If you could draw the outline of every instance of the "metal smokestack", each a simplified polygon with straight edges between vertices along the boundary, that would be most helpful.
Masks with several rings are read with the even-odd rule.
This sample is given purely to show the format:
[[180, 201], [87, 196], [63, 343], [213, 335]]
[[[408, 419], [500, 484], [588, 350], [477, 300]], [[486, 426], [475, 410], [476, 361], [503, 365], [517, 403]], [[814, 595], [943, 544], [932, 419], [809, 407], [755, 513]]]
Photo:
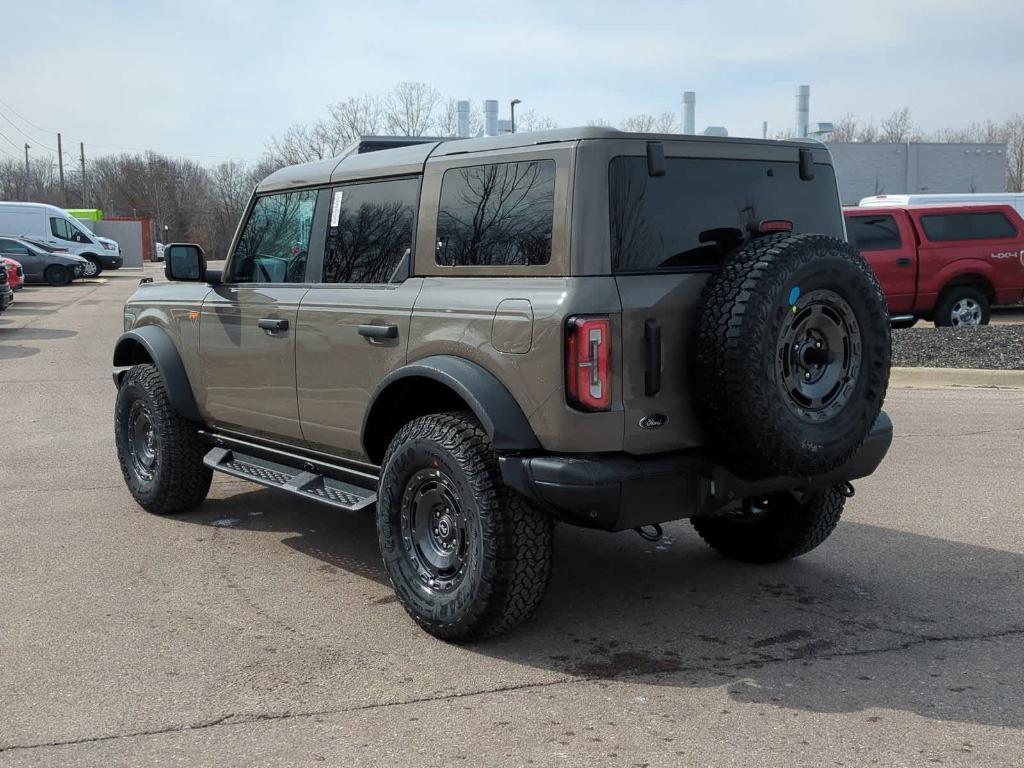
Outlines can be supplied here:
[[459, 100], [457, 103], [457, 136], [461, 138], [469, 137], [470, 129], [470, 102], [467, 100]]
[[810, 91], [810, 86], [806, 85], [802, 85], [797, 87], [796, 98], [796, 135], [799, 139], [808, 137], [809, 127]]
[[498, 100], [484, 100], [484, 132], [486, 136], [498, 136]]
[[685, 91], [683, 95], [683, 134], [690, 135], [695, 135], [695, 105], [696, 95], [694, 91]]

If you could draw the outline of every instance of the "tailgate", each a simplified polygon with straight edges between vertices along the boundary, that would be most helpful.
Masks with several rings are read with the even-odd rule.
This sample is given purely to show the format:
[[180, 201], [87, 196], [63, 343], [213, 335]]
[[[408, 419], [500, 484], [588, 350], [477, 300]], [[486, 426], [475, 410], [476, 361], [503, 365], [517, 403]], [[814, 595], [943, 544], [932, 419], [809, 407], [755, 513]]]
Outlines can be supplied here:
[[691, 357], [692, 331], [701, 290], [708, 277], [707, 273], [620, 275], [616, 279], [622, 306], [622, 340], [623, 400], [625, 415], [623, 450], [630, 453], [651, 453], [699, 446], [703, 440], [692, 405], [689, 364]]

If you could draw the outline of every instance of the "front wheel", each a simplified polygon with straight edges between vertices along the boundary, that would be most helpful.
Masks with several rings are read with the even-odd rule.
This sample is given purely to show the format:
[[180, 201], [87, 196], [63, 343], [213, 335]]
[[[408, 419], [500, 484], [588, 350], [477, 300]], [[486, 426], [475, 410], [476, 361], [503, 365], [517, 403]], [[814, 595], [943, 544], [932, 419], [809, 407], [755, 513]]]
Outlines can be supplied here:
[[62, 286], [69, 284], [72, 279], [72, 271], [61, 265], [51, 265], [45, 270], [44, 275], [46, 281], [49, 285]]
[[384, 564], [399, 600], [413, 619], [429, 633], [444, 640], [462, 640], [497, 635], [530, 618], [545, 593], [551, 567], [552, 519], [502, 484], [497, 460], [485, 431], [470, 413], [447, 413], [422, 416], [406, 424], [391, 442], [382, 465], [377, 508], [378, 539]]
[[836, 486], [827, 490], [799, 495], [789, 492], [774, 493], [762, 498], [745, 500], [739, 511], [691, 518], [691, 523], [703, 540], [713, 548], [730, 558], [750, 563], [767, 563], [794, 558], [810, 551], [823, 542], [835, 528], [840, 518], [846, 498]]
[[90, 278], [99, 276], [103, 270], [102, 265], [96, 257], [90, 256], [86, 256], [84, 257], [88, 263], [83, 266], [83, 276]]
[[122, 475], [130, 492], [138, 504], [148, 511], [157, 514], [168, 514], [188, 511], [197, 506], [206, 498], [212, 478], [212, 470], [203, 464], [204, 448], [197, 434], [197, 425], [180, 416], [172, 407], [160, 372], [154, 365], [136, 365], [124, 374], [115, 403], [115, 442]]

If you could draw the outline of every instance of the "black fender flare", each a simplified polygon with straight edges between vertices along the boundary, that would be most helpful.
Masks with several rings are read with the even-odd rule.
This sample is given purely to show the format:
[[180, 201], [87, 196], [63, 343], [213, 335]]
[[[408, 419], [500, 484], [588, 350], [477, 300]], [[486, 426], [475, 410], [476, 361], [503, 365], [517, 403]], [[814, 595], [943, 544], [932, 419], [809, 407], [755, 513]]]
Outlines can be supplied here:
[[135, 350], [137, 345], [142, 347], [161, 375], [172, 406], [181, 416], [195, 422], [202, 422], [187, 373], [178, 351], [170, 335], [161, 327], [154, 325], [148, 325], [122, 333], [115, 345], [113, 359], [113, 376], [115, 385], [119, 387], [121, 378], [125, 369], [136, 364]]
[[541, 446], [525, 414], [511, 393], [494, 375], [478, 364], [465, 358], [448, 355], [435, 355], [415, 361], [393, 371], [381, 380], [370, 399], [364, 417], [361, 434], [363, 446], [367, 449], [367, 436], [379, 407], [386, 407], [389, 399], [385, 394], [402, 380], [412, 377], [426, 378], [444, 385], [464, 400], [490, 437], [494, 449], [501, 451], [524, 451], [539, 450]]

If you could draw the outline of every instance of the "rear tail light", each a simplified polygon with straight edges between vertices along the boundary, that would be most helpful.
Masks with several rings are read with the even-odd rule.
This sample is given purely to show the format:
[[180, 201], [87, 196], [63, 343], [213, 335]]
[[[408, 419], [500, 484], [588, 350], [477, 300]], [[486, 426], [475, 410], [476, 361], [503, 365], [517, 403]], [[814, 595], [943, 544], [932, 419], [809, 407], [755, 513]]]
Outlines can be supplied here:
[[610, 336], [610, 322], [608, 316], [574, 316], [567, 319], [565, 352], [566, 358], [566, 388], [568, 404], [580, 410], [593, 411], [609, 410], [611, 405]]

